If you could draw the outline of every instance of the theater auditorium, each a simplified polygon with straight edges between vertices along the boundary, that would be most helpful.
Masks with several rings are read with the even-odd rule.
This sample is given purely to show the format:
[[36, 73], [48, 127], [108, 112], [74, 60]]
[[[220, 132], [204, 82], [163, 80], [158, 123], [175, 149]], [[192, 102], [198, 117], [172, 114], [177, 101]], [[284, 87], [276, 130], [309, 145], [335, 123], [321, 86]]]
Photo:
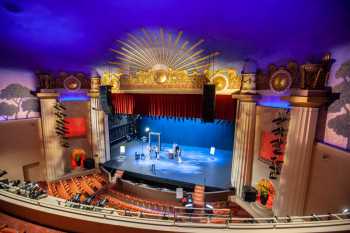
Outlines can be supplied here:
[[0, 233], [117, 232], [218, 232], [350, 232], [350, 29], [350, 3], [344, 0], [228, 1], [139, 0], [96, 1], [0, 0]]

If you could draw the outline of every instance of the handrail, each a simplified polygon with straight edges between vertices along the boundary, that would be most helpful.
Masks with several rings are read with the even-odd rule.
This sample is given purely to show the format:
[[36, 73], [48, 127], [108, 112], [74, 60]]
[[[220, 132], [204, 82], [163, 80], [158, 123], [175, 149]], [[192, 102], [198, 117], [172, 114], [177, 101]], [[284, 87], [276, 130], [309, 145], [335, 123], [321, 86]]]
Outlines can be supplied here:
[[[57, 199], [50, 197], [38, 200], [32, 199], [15, 194], [5, 190], [0, 190], [0, 196], [6, 197], [12, 199], [34, 205], [87, 216], [111, 219], [112, 220], [127, 220], [140, 222], [141, 219], [146, 220], [150, 223], [164, 225], [189, 226], [198, 227], [196, 226], [215, 228], [241, 228], [258, 227], [258, 226], [270, 228], [287, 227], [309, 227], [319, 225], [321, 224], [325, 226], [343, 225], [346, 224], [350, 226], [350, 213], [338, 213], [325, 215], [300, 216], [264, 218], [239, 218], [226, 215], [207, 214], [193, 213], [195, 214], [183, 213], [168, 213], [158, 214], [132, 211], [86, 205]], [[200, 208], [195, 208], [196, 210], [200, 210]], [[181, 209], [181, 207], [176, 208]]]
[[112, 182], [112, 177], [110, 173], [111, 172], [109, 172], [102, 166], [98, 167], [100, 168], [100, 170], [106, 174], [107, 174], [108, 178], [108, 181], [111, 182]]

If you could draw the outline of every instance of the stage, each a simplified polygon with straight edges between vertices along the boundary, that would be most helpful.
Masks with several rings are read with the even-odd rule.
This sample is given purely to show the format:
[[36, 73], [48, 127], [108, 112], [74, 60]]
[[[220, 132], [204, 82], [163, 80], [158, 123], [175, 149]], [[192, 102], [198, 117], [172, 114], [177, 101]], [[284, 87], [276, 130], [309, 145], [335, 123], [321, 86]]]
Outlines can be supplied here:
[[[135, 140], [127, 143], [123, 143], [111, 146], [111, 160], [106, 162], [104, 165], [106, 168], [123, 170], [147, 179], [148, 178], [154, 181], [160, 179], [164, 181], [168, 181], [174, 184], [178, 183], [179, 184], [201, 184], [213, 188], [226, 189], [230, 188], [232, 160], [232, 151], [216, 149], [214, 157], [209, 155], [210, 148], [197, 147], [180, 145], [182, 152], [182, 162], [180, 162], [176, 159], [169, 159], [168, 154], [168, 150], [172, 148], [172, 144], [162, 144], [160, 154], [160, 159], [156, 160], [154, 152], [151, 157], [149, 157], [146, 148], [148, 144], [146, 143], [143, 144], [139, 141]], [[142, 153], [142, 149], [146, 155], [144, 160], [135, 160], [135, 152]], [[120, 145], [126, 145], [126, 152], [124, 156], [120, 156]], [[152, 171], [152, 164], [155, 164], [155, 171]]]

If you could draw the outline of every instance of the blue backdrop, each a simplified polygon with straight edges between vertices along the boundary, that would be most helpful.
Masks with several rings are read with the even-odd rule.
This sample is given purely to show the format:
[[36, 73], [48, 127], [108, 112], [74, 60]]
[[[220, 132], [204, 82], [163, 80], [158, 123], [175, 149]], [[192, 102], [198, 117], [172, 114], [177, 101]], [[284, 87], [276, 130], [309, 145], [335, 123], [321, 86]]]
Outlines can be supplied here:
[[199, 119], [191, 120], [183, 119], [142, 117], [137, 123], [138, 131], [140, 136], [146, 135], [145, 128], [149, 127], [151, 131], [161, 133], [161, 143], [176, 143], [180, 145], [184, 145], [211, 148], [209, 147], [213, 146], [219, 149], [229, 150], [233, 150], [233, 140], [234, 124], [224, 121], [216, 121], [212, 123], [204, 123]]

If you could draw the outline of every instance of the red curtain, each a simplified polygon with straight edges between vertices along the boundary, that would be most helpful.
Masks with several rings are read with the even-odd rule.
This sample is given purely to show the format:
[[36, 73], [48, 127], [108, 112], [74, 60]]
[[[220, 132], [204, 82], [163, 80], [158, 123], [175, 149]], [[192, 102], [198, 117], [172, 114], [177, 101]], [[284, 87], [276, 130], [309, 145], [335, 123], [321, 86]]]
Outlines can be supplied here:
[[[182, 94], [184, 95], [176, 94], [112, 94], [112, 101], [114, 109], [116, 114], [137, 114], [155, 116], [166, 116], [190, 118], [201, 118], [202, 100], [202, 95], [196, 94]], [[218, 95], [216, 98], [216, 118], [232, 121], [234, 119], [235, 107], [235, 102], [231, 96], [224, 96]]]
[[113, 94], [112, 99], [112, 103], [116, 114], [134, 114], [135, 104], [135, 99], [133, 94]]
[[233, 121], [234, 119], [236, 108], [236, 101], [234, 98], [233, 100], [231, 95], [216, 95], [216, 101], [215, 105], [216, 118], [226, 120]]

